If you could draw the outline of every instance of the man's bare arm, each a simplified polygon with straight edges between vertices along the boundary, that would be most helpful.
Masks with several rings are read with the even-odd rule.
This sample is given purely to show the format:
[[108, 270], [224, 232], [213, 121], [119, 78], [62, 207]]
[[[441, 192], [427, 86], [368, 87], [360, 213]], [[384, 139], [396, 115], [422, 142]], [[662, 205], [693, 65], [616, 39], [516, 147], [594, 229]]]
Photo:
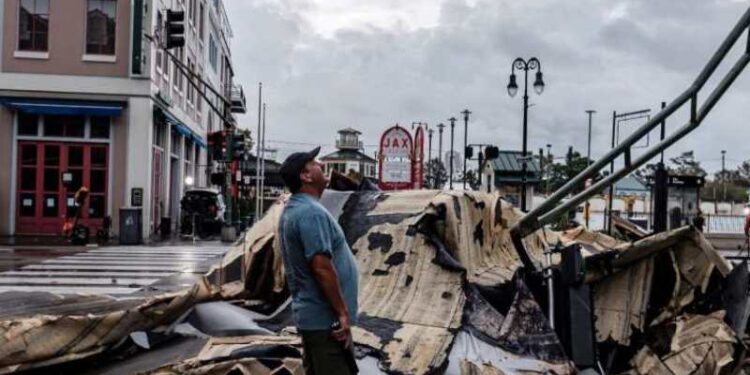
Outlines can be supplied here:
[[312, 273], [322, 291], [335, 313], [341, 325], [341, 328], [333, 332], [335, 338], [340, 341], [349, 342], [351, 338], [349, 316], [348, 308], [344, 301], [343, 296], [338, 280], [338, 276], [329, 256], [318, 254], [312, 257], [310, 264]]

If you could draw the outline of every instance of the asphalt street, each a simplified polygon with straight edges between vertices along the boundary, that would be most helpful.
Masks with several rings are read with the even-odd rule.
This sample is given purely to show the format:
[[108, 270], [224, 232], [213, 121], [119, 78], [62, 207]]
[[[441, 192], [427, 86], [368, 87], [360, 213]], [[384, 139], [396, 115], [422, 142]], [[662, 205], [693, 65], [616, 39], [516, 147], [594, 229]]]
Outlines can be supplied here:
[[0, 246], [0, 292], [48, 292], [68, 294], [99, 294], [115, 296], [138, 296], [156, 294], [180, 289], [191, 286], [197, 277], [201, 276], [228, 251], [230, 245], [217, 242], [203, 242], [195, 244], [189, 242], [162, 246], [114, 246], [87, 248], [77, 247], [57, 247]]

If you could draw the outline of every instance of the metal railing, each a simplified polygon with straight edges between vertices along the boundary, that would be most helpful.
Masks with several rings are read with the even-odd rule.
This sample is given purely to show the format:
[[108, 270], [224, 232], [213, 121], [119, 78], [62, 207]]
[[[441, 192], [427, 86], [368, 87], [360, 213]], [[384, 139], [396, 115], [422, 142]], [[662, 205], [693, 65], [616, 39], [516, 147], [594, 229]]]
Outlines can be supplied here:
[[[547, 200], [521, 218], [511, 230], [512, 240], [520, 259], [528, 269], [539, 272], [541, 267], [534, 263], [527, 252], [523, 242], [524, 238], [541, 227], [552, 222], [568, 211], [645, 164], [664, 150], [668, 148], [698, 127], [750, 61], [750, 7], [749, 7], [689, 88], [685, 91], [621, 143], [559, 189]], [[676, 111], [689, 103], [690, 107], [690, 121], [655, 145], [635, 160], [631, 160], [631, 147], [667, 119]], [[745, 51], [706, 98], [699, 107], [698, 95], [708, 81], [746, 30], [749, 34]], [[584, 185], [585, 180], [592, 177], [609, 163], [621, 156], [624, 156], [625, 162], [622, 168], [597, 182], [582, 192], [561, 203], [578, 186]]]

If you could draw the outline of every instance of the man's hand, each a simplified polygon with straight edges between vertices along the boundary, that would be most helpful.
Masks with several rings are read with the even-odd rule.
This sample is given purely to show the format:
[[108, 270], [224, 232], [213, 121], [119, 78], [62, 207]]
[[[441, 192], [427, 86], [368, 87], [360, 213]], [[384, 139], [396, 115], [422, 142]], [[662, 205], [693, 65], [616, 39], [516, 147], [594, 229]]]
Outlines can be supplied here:
[[339, 327], [332, 332], [334, 339], [340, 342], [344, 343], [344, 348], [349, 348], [352, 343], [352, 337], [351, 328], [348, 316], [347, 315], [339, 317]]
[[351, 328], [351, 323], [349, 319], [349, 313], [340, 288], [337, 275], [330, 258], [325, 255], [318, 254], [314, 256], [310, 263], [312, 273], [323, 293], [337, 316], [340, 326], [332, 331], [332, 335], [334, 339], [343, 343], [345, 347], [349, 347], [352, 341]]

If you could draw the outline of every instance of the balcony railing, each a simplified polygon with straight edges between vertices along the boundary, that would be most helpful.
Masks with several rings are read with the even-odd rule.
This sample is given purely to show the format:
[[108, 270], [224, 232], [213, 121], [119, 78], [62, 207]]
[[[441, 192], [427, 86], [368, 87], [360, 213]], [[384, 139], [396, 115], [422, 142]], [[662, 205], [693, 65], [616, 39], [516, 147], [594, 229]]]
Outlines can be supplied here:
[[361, 141], [346, 141], [336, 140], [336, 147], [339, 149], [354, 149], [358, 150], [363, 148], [363, 142]]
[[231, 88], [230, 94], [231, 106], [231, 113], [247, 113], [246, 98], [242, 86], [238, 84], [234, 84]]

